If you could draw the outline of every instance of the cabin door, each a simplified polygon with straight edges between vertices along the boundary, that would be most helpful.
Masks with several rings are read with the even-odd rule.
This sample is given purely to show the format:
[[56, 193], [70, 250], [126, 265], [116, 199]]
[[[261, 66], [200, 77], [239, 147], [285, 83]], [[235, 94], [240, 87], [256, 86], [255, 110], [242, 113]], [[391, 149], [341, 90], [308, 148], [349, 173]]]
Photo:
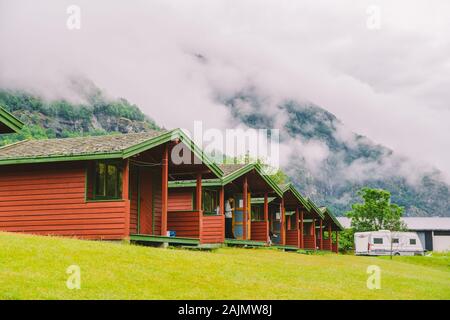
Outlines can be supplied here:
[[153, 234], [153, 220], [152, 197], [152, 176], [151, 172], [148, 168], [142, 167], [139, 171], [139, 227], [140, 225], [139, 232], [141, 234]]
[[243, 199], [243, 195], [239, 194], [235, 195], [234, 201], [236, 206], [234, 211], [233, 218], [233, 231], [235, 238], [240, 240], [244, 239], [244, 221], [246, 221], [247, 231], [246, 229], [247, 239], [251, 238], [250, 237], [251, 227], [251, 196], [248, 192], [247, 203], [247, 215], [248, 216], [244, 217]]
[[270, 228], [272, 236], [271, 237], [272, 243], [276, 244], [280, 244], [281, 242], [281, 218], [280, 211], [278, 210], [276, 211], [272, 211], [269, 216], [270, 218]]

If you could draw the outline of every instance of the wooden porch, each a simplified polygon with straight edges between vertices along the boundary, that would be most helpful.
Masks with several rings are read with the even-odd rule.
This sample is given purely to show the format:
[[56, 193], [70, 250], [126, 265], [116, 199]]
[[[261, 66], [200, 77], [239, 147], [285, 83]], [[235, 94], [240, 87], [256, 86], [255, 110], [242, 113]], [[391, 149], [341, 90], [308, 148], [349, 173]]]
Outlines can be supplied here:
[[224, 243], [227, 245], [231, 246], [235, 246], [254, 247], [265, 247], [269, 245], [266, 242], [250, 240], [229, 239], [225, 239]]
[[159, 236], [155, 235], [137, 234], [131, 234], [130, 237], [130, 241], [138, 243], [157, 244], [177, 245], [181, 245], [198, 246], [200, 243], [200, 239], [193, 238], [177, 237]]

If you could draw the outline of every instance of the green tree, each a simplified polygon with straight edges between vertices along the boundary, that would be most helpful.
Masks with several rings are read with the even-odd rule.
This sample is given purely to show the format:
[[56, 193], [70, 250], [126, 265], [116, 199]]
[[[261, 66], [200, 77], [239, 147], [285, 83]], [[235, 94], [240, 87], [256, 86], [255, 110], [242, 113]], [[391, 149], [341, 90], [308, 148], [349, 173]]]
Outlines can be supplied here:
[[351, 218], [351, 226], [354, 232], [375, 231], [381, 230], [402, 231], [406, 229], [405, 225], [400, 219], [404, 212], [404, 208], [392, 203], [391, 202], [391, 196], [390, 192], [382, 189], [373, 189], [365, 187], [356, 193], [362, 198], [363, 203], [356, 203], [352, 205], [352, 210], [346, 213], [347, 217]]
[[339, 233], [338, 242], [339, 240], [339, 248], [341, 251], [346, 252], [353, 249], [354, 245], [354, 230], [351, 228], [347, 228], [349, 229], [345, 229]]

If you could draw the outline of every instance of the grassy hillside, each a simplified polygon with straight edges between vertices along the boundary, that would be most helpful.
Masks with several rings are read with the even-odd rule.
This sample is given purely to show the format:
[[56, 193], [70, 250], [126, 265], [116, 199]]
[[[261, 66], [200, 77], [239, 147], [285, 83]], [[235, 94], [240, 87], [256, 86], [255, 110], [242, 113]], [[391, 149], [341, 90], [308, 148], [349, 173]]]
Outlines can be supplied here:
[[[283, 252], [267, 249], [239, 249], [225, 248], [212, 252], [204, 252], [175, 249], [161, 249], [135, 246], [124, 243], [111, 243], [0, 233], [0, 299], [450, 299], [450, 277], [449, 256], [401, 258], [395, 257], [393, 261], [381, 258], [347, 256], [334, 254], [310, 255]], [[382, 269], [381, 290], [368, 290], [366, 286], [366, 267], [375, 264]], [[67, 267], [74, 264], [81, 267], [81, 289], [70, 290], [66, 288]]]

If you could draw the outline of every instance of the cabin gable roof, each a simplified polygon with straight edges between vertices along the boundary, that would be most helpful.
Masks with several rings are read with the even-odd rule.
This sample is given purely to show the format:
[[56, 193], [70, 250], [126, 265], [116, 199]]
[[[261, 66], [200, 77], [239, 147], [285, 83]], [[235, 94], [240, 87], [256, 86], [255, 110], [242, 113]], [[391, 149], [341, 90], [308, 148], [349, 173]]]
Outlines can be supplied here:
[[[278, 196], [282, 197], [282, 191], [273, 179], [269, 175], [265, 174], [263, 169], [260, 164], [256, 163], [250, 163], [246, 164], [223, 164], [219, 165], [219, 166], [223, 173], [223, 176], [219, 179], [208, 179], [202, 180], [202, 186], [206, 187], [219, 186], [223, 186], [228, 184], [236, 179], [253, 170], [255, 170], [262, 178], [275, 192]], [[169, 182], [169, 188], [184, 187], [195, 187], [196, 183], [196, 180], [186, 180], [182, 181], [173, 181]]]
[[37, 163], [69, 161], [109, 159], [125, 159], [170, 141], [177, 139], [182, 142], [218, 177], [222, 176], [224, 172], [180, 129], [160, 131], [152, 130], [147, 132], [101, 136], [95, 136], [59, 139], [35, 140], [26, 140], [0, 148], [0, 165], [30, 163]]
[[320, 208], [318, 207], [317, 206], [312, 200], [308, 198], [308, 203], [310, 204], [310, 208], [316, 213], [323, 219], [325, 218], [324, 214]]
[[295, 187], [292, 183], [288, 183], [279, 185], [279, 186], [283, 194], [289, 191], [293, 194], [298, 201], [307, 209], [309, 210], [312, 208], [311, 207], [308, 200], [300, 194], [300, 193]]
[[344, 228], [334, 214], [326, 207], [320, 207], [319, 209], [321, 210], [324, 215], [328, 215], [335, 224], [339, 230], [344, 230]]
[[10, 113], [0, 106], [0, 134], [18, 133], [23, 127], [24, 126], [23, 122], [22, 122]]

